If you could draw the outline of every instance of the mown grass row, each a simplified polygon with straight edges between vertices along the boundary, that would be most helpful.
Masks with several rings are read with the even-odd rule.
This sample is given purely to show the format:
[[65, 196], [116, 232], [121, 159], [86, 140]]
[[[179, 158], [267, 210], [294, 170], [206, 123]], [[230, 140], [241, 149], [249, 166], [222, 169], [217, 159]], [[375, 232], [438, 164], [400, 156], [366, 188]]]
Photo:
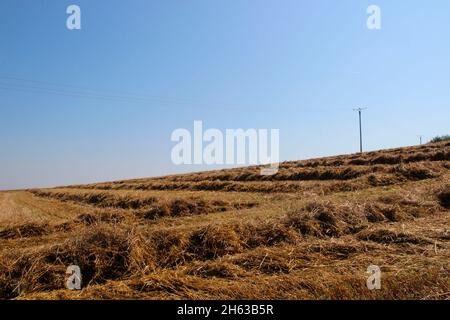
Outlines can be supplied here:
[[360, 190], [376, 186], [384, 186], [393, 185], [410, 181], [417, 181], [436, 178], [448, 172], [450, 168], [450, 162], [437, 162], [435, 163], [423, 163], [400, 165], [388, 167], [379, 166], [369, 169], [341, 168], [331, 170], [327, 169], [313, 170], [307, 169], [304, 173], [282, 171], [272, 176], [262, 176], [257, 173], [247, 172], [234, 176], [229, 173], [213, 173], [207, 178], [197, 181], [198, 178], [192, 178], [193, 181], [178, 181], [159, 179], [150, 179], [138, 182], [106, 183], [74, 187], [74, 189], [79, 188], [95, 190], [161, 190], [179, 191], [183, 190], [194, 191], [254, 192], [267, 193], [275, 193], [310, 192], [318, 194], [327, 194], [339, 192]]
[[[215, 223], [188, 229], [174, 227], [162, 229], [141, 229], [127, 223], [114, 223], [95, 222], [74, 230], [61, 233], [61, 239], [54, 244], [37, 246], [14, 252], [9, 250], [1, 251], [0, 278], [0, 298], [12, 298], [25, 293], [54, 290], [64, 288], [65, 268], [69, 265], [76, 264], [82, 269], [84, 285], [102, 284], [109, 280], [124, 280], [167, 269], [174, 270], [186, 265], [186, 273], [201, 275], [212, 271], [203, 270], [195, 271], [194, 267], [225, 257], [232, 268], [240, 268], [251, 272], [255, 267], [255, 258], [249, 253], [264, 248], [291, 246], [295, 247], [302, 243], [307, 243], [312, 239], [336, 239], [349, 235], [354, 235], [354, 239], [369, 243], [387, 245], [429, 245], [437, 242], [423, 236], [406, 232], [395, 232], [386, 228], [385, 222], [406, 221], [446, 210], [445, 185], [435, 196], [434, 202], [416, 202], [409, 199], [400, 199], [396, 197], [381, 197], [374, 203], [334, 203], [326, 201], [311, 201], [277, 218], [248, 220], [239, 222]], [[288, 264], [282, 254], [259, 261], [258, 269], [263, 273], [288, 273], [297, 267]], [[314, 249], [322, 255], [345, 259], [361, 250], [362, 244], [331, 248], [321, 247]], [[42, 226], [34, 230], [46, 229]], [[222, 270], [226, 275], [229, 270]], [[29, 236], [37, 236], [34, 232]]]
[[178, 217], [182, 216], [206, 214], [216, 212], [222, 212], [233, 209], [239, 209], [252, 208], [258, 204], [253, 201], [227, 201], [219, 199], [211, 200], [207, 200], [197, 197], [185, 197], [163, 198], [151, 195], [145, 195], [115, 194], [110, 192], [97, 190], [81, 191], [77, 191], [67, 190], [63, 191], [55, 190], [34, 190], [30, 191], [36, 196], [54, 199], [61, 201], [68, 201], [85, 204], [98, 208], [121, 209], [130, 210], [137, 216], [146, 219], [156, 219], [162, 217]]

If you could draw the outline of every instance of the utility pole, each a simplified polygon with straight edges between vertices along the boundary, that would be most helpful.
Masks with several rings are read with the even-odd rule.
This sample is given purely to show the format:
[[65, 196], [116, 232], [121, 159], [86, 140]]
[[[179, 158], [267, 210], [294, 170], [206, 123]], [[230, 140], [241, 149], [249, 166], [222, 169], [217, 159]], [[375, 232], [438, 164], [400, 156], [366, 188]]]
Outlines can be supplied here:
[[419, 139], [420, 145], [422, 145], [422, 141], [423, 135], [418, 135]]
[[354, 111], [358, 111], [359, 117], [359, 122], [360, 140], [360, 153], [364, 152], [363, 151], [362, 131], [362, 111], [368, 109], [366, 108], [355, 108]]

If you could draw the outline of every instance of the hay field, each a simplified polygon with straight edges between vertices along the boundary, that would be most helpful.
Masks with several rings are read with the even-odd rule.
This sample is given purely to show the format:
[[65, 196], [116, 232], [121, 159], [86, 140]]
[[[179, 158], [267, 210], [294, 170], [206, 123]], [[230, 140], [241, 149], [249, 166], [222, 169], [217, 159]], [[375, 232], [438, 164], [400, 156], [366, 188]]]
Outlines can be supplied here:
[[[275, 176], [260, 176], [258, 167], [254, 167], [145, 179], [0, 193], [0, 299], [450, 299], [450, 142], [443, 142], [414, 147], [283, 163]], [[82, 291], [70, 291], [65, 288], [67, 266], [76, 264], [81, 268], [83, 284]], [[381, 267], [381, 290], [367, 290], [367, 268], [370, 264]]]

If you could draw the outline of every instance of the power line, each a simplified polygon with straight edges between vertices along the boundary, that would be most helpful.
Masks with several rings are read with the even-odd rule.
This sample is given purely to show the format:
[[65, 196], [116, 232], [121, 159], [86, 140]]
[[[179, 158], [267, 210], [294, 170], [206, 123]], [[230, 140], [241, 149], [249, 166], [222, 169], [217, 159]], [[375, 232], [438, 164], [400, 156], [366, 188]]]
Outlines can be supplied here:
[[[200, 103], [197, 101], [191, 101], [184, 99], [183, 100], [164, 97], [152, 95], [146, 95], [135, 93], [119, 91], [115, 90], [114, 92], [101, 90], [97, 88], [88, 87], [84, 86], [77, 86], [60, 83], [51, 82], [34, 80], [15, 77], [4, 76], [0, 76], [0, 80], [3, 79], [9, 80], [36, 84], [53, 87], [57, 87], [70, 88], [78, 90], [82, 90], [83, 93], [91, 94], [110, 95], [117, 97], [117, 96], [130, 98], [145, 99], [154, 99], [160, 101], [165, 101], [181, 103]], [[23, 84], [19, 83], [19, 85], [26, 85], [28, 84]], [[11, 83], [15, 85], [17, 83]]]
[[[4, 76], [0, 75], [0, 90], [42, 94], [48, 94], [69, 97], [127, 103], [146, 103], [156, 104], [161, 107], [165, 107], [177, 105], [187, 107], [193, 107], [196, 109], [212, 109], [217, 108], [229, 110], [238, 110], [241, 112], [249, 111], [241, 106], [233, 105], [227, 105], [223, 103], [214, 102], [206, 103], [191, 100], [174, 98], [151, 95], [135, 93], [119, 91], [106, 91], [84, 86], [77, 86], [68, 84], [36, 80], [10, 76]], [[329, 112], [330, 110], [326, 109], [308, 108], [290, 110], [289, 112]], [[254, 110], [261, 112], [268, 112], [259, 107]], [[285, 111], [278, 108], [274, 112]]]
[[[27, 92], [47, 93], [52, 94], [68, 96], [72, 96], [86, 98], [113, 100], [126, 101], [130, 102], [135, 101], [149, 101], [142, 98], [110, 94], [99, 93], [83, 91], [75, 90], [70, 90], [60, 89], [49, 87], [45, 87], [33, 85], [16, 84], [6, 83], [0, 81], [0, 87], [4, 89], [9, 89]], [[161, 102], [165, 101], [158, 101]]]
[[[206, 104], [197, 101], [182, 99], [177, 99], [151, 95], [145, 95], [127, 92], [114, 91], [114, 93], [109, 91], [104, 91], [92, 88], [42, 81], [14, 77], [0, 76], [0, 89], [26, 92], [45, 93], [59, 95], [76, 97], [118, 101], [125, 102], [146, 102], [166, 104], [191, 106], [211, 108], [211, 103]], [[215, 107], [230, 108], [221, 103], [213, 103]]]
[[363, 147], [362, 130], [362, 111], [368, 109], [366, 108], [362, 108], [358, 107], [360, 108], [355, 108], [352, 110], [357, 111], [358, 111], [359, 117], [359, 124], [360, 142], [360, 153], [364, 152], [363, 151]]

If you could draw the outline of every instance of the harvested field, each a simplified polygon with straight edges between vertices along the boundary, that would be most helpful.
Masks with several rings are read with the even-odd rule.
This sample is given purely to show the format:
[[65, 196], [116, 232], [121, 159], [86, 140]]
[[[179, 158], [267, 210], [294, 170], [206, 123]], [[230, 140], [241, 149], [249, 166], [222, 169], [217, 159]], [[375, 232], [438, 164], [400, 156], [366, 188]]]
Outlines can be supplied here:
[[[258, 167], [242, 168], [163, 177], [0, 193], [0, 299], [350, 299], [450, 299], [450, 145], [445, 142], [411, 147], [301, 161], [284, 162], [275, 176], [260, 176]], [[65, 288], [67, 268], [70, 264], [79, 266], [82, 274], [82, 291], [72, 291]], [[380, 266], [382, 274], [381, 290], [369, 290], [366, 285], [367, 268], [372, 265]]]

